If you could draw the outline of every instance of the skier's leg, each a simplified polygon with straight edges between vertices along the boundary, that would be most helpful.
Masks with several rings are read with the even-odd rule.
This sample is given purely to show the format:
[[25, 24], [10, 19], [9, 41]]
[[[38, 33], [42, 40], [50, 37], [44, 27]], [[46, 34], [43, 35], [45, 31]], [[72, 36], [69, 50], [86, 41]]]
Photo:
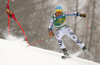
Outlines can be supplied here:
[[56, 37], [58, 41], [58, 43], [61, 49], [65, 48], [65, 46], [62, 40], [62, 38], [64, 34], [59, 30], [56, 32]]
[[83, 47], [84, 48], [86, 49], [84, 43], [81, 42], [81, 40], [79, 40], [73, 32], [71, 28], [66, 28], [66, 35], [68, 36], [78, 44], [80, 48], [82, 48], [84, 51]]
[[67, 54], [67, 51], [65, 46], [62, 40], [62, 37], [65, 35], [60, 31], [62, 30], [58, 30], [56, 33], [56, 37], [58, 41], [58, 43], [60, 47], [64, 54], [64, 55]]

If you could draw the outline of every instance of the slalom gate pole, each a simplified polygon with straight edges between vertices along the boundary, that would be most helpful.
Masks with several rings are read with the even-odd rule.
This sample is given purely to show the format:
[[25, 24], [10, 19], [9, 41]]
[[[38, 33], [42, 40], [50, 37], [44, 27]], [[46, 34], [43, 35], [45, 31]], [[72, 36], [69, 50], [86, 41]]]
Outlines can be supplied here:
[[23, 33], [28, 44], [29, 44], [27, 37], [23, 29], [15, 17], [14, 18], [14, 19], [17, 23], [21, 29]]
[[48, 36], [35, 42], [26, 46], [27, 47], [37, 43], [46, 39], [50, 37], [51, 36]]
[[[10, 13], [11, 13], [10, 16], [7, 11], [8, 17], [8, 34], [10, 34], [10, 17], [14, 19], [17, 23], [21, 29], [23, 33], [28, 44], [29, 44], [27, 37], [23, 29], [20, 24], [17, 20], [15, 16], [15, 14], [9, 11], [9, 12]], [[9, 0], [8, 1], [8, 3], [6, 9], [8, 8], [8, 11], [9, 9]]]
[[[10, 18], [8, 14], [8, 35], [10, 35]], [[8, 4], [9, 4], [9, 0], [8, 0]]]
[[21, 29], [23, 33], [28, 44], [29, 44], [27, 37], [23, 29], [17, 20], [16, 21]]

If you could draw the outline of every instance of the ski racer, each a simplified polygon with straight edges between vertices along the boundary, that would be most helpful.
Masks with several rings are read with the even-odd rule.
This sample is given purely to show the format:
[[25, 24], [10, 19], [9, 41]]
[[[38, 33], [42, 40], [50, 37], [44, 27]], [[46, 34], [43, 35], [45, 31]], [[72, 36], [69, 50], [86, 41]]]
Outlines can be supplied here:
[[58, 43], [60, 47], [64, 54], [64, 55], [68, 55], [66, 48], [62, 40], [62, 38], [65, 34], [66, 35], [69, 37], [78, 44], [81, 49], [83, 49], [83, 51], [87, 51], [86, 50], [85, 44], [80, 41], [82, 40], [79, 40], [73, 32], [71, 28], [70, 29], [67, 23], [66, 17], [69, 16], [75, 16], [86, 17], [86, 14], [84, 14], [77, 12], [64, 12], [61, 6], [56, 6], [55, 11], [55, 12], [52, 16], [50, 20], [49, 28], [48, 29], [49, 35], [50, 37], [54, 36], [54, 34], [52, 30], [53, 28], [53, 24], [55, 26], [56, 30], [56, 37], [58, 41]]

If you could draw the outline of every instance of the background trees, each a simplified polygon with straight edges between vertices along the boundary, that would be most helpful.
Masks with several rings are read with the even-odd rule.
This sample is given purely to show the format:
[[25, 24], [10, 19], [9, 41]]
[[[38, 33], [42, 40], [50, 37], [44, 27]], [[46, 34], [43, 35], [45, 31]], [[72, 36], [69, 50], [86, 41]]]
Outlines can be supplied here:
[[[100, 46], [100, 29], [99, 31], [100, 27], [99, 19], [100, 17], [100, 10], [99, 5], [100, 7], [100, 1], [98, 0], [59, 0], [61, 1], [57, 0], [10, 0], [10, 9], [15, 15], [17, 19], [23, 28], [28, 38], [30, 44], [39, 40], [40, 39], [45, 37], [48, 36], [48, 29], [49, 21], [52, 15], [53, 13], [54, 15], [54, 10], [57, 5], [61, 5], [64, 11], [73, 12], [77, 11], [82, 13], [86, 13], [87, 14], [87, 18], [75, 17], [74, 16], [66, 17], [68, 22], [69, 27], [71, 27], [74, 31], [78, 38], [82, 40], [85, 44], [90, 52], [92, 53], [95, 58], [94, 57], [93, 61], [99, 62], [100, 60], [100, 50], [99, 52]], [[0, 38], [5, 38], [4, 32], [5, 33], [7, 33], [7, 27], [8, 23], [7, 20], [6, 7], [7, 1], [1, 0], [0, 1], [0, 34]], [[55, 37], [54, 37], [47, 39], [43, 41], [33, 45], [33, 46], [40, 47], [46, 49], [55, 51], [60, 52], [60, 50], [59, 46]], [[64, 35], [63, 40], [69, 53], [76, 52], [79, 50], [81, 50], [76, 43], [73, 42], [69, 37], [65, 36]], [[11, 34], [15, 36], [22, 37], [24, 37], [22, 32], [20, 28], [17, 24], [13, 19], [9, 19], [12, 21], [10, 22], [11, 28]], [[86, 58], [92, 60], [88, 56], [84, 54], [83, 54], [79, 57]], [[90, 31], [89, 32], [87, 28], [86, 19], [88, 22], [90, 27]], [[53, 29], [53, 30], [55, 34], [55, 29]]]

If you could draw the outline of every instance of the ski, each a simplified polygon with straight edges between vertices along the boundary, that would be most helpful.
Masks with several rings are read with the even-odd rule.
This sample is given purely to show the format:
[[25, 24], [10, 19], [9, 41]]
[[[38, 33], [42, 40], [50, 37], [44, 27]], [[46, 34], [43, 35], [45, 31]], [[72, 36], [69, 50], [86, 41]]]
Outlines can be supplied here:
[[92, 54], [87, 50], [85, 52], [92, 60], [94, 58]]

